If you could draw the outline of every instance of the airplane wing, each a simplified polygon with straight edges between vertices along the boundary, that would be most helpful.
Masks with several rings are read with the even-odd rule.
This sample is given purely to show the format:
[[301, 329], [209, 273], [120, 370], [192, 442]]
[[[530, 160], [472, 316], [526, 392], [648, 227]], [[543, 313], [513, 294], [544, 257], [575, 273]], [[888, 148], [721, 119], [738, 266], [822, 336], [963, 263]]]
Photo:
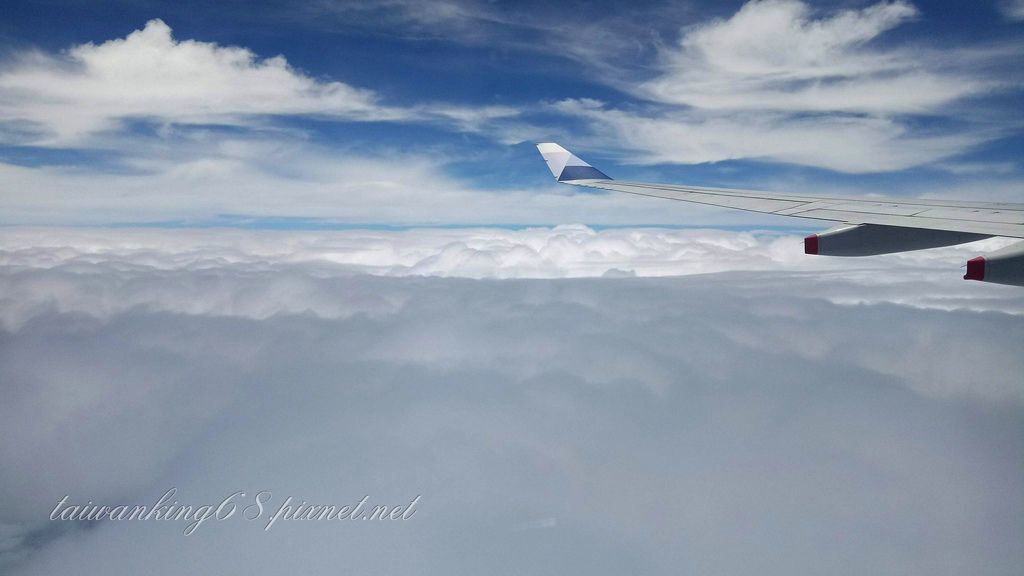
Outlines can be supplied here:
[[[556, 143], [540, 143], [537, 147], [555, 178], [560, 183], [764, 213], [836, 222], [841, 224], [822, 233], [809, 235], [804, 241], [805, 253], [841, 256], [864, 256], [960, 244], [994, 236], [1024, 238], [1024, 203], [993, 203], [871, 197], [818, 196], [760, 191], [621, 181], [615, 181]], [[1024, 286], [1024, 242], [1019, 242], [1005, 249], [968, 260], [966, 279]]]

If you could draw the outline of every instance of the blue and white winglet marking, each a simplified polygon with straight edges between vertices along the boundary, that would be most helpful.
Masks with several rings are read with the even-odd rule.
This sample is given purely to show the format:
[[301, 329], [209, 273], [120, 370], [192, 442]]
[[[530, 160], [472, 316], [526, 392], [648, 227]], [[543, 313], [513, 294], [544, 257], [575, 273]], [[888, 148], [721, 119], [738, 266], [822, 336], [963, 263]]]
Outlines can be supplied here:
[[560, 182], [569, 182], [583, 180], [610, 180], [612, 179], [556, 143], [541, 143], [536, 145], [556, 180]]

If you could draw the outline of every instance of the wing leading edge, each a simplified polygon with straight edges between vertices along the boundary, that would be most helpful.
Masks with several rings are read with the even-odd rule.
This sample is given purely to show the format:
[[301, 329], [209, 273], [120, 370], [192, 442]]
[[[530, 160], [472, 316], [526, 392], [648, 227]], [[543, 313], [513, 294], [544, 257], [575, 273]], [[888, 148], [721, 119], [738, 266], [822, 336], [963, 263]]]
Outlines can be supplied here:
[[[747, 190], [619, 181], [614, 180], [556, 143], [540, 143], [537, 147], [555, 178], [560, 183], [764, 213], [835, 222], [841, 225], [805, 238], [805, 253], [812, 254], [847, 256], [862, 256], [954, 245], [994, 236], [1024, 238], [1024, 204], [860, 197], [818, 196]], [[1024, 241], [980, 259], [972, 259], [965, 278], [1024, 286]]]

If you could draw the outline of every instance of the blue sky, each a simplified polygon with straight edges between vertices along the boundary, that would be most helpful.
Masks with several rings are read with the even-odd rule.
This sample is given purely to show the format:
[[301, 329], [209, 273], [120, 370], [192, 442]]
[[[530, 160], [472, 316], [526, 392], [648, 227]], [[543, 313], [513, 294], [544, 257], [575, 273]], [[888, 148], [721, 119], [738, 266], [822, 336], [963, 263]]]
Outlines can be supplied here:
[[6, 189], [0, 202], [3, 224], [205, 223], [319, 221], [340, 225], [593, 224], [788, 225], [785, 220], [556, 189], [532, 147], [535, 141], [556, 140], [617, 178], [833, 193], [1020, 199], [1022, 187], [1022, 8], [1019, 2], [681, 2], [623, 7], [608, 3], [396, 2], [368, 4], [345, 2], [289, 3], [32, 2], [11, 4], [0, 27], [0, 174]]

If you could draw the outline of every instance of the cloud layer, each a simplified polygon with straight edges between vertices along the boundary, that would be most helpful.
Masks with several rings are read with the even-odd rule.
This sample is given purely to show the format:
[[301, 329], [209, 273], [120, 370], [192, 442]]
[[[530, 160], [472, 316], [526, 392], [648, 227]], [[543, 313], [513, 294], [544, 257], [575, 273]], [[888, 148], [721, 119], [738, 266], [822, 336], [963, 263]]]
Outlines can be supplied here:
[[53, 229], [9, 228], [0, 232], [0, 265], [35, 268], [104, 262], [144, 263], [157, 269], [201, 269], [223, 265], [262, 266], [318, 265], [342, 274], [369, 274], [389, 276], [452, 276], [474, 278], [542, 278], [619, 276], [666, 276], [742, 270], [799, 270], [894, 271], [906, 267], [910, 273], [924, 273], [960, 265], [968, 258], [1011, 244], [1013, 239], [996, 238], [953, 247], [867, 258], [817, 258], [804, 256], [801, 236], [771, 232], [738, 232], [704, 229], [616, 228], [597, 231], [581, 224], [517, 229], [483, 228], [429, 228], [400, 231], [351, 230], [322, 232], [290, 231], [120, 229], [116, 230], [77, 228]]
[[[383, 242], [326, 234], [148, 232], [104, 237], [98, 231], [36, 231], [5, 235], [0, 306], [0, 376], [6, 401], [0, 405], [0, 504], [5, 573], [180, 573], [183, 562], [201, 562], [203, 571], [267, 574], [294, 569], [297, 557], [310, 572], [380, 568], [451, 573], [508, 573], [509, 563], [534, 573], [706, 572], [788, 574], [823, 568], [836, 573], [873, 573], [996, 574], [1011, 572], [1022, 560], [1021, 381], [1022, 298], [1016, 290], [908, 275], [880, 282], [866, 270], [741, 271], [673, 278], [498, 280], [353, 274], [396, 259], [384, 246], [437, 246], [430, 233]], [[423, 494], [418, 515], [400, 524], [285, 523], [267, 534], [248, 522], [211, 524], [187, 538], [176, 523], [110, 523], [62, 526], [45, 519], [60, 496], [120, 503], [150, 502], [172, 485], [189, 502], [216, 500], [238, 489], [340, 503], [367, 494], [383, 502]], [[641, 250], [665, 232], [635, 231], [602, 236], [580, 230], [513, 233], [471, 232], [464, 243], [500, 255], [504, 243], [563, 245], [562, 267], [568, 267], [583, 246]], [[728, 245], [728, 238], [679, 236], [676, 250], [653, 251], [670, 262], [685, 245]], [[908, 293], [947, 308], [901, 304]], [[715, 261], [722, 255], [705, 246], [699, 260]], [[755, 238], [753, 262], [764, 252]]]

